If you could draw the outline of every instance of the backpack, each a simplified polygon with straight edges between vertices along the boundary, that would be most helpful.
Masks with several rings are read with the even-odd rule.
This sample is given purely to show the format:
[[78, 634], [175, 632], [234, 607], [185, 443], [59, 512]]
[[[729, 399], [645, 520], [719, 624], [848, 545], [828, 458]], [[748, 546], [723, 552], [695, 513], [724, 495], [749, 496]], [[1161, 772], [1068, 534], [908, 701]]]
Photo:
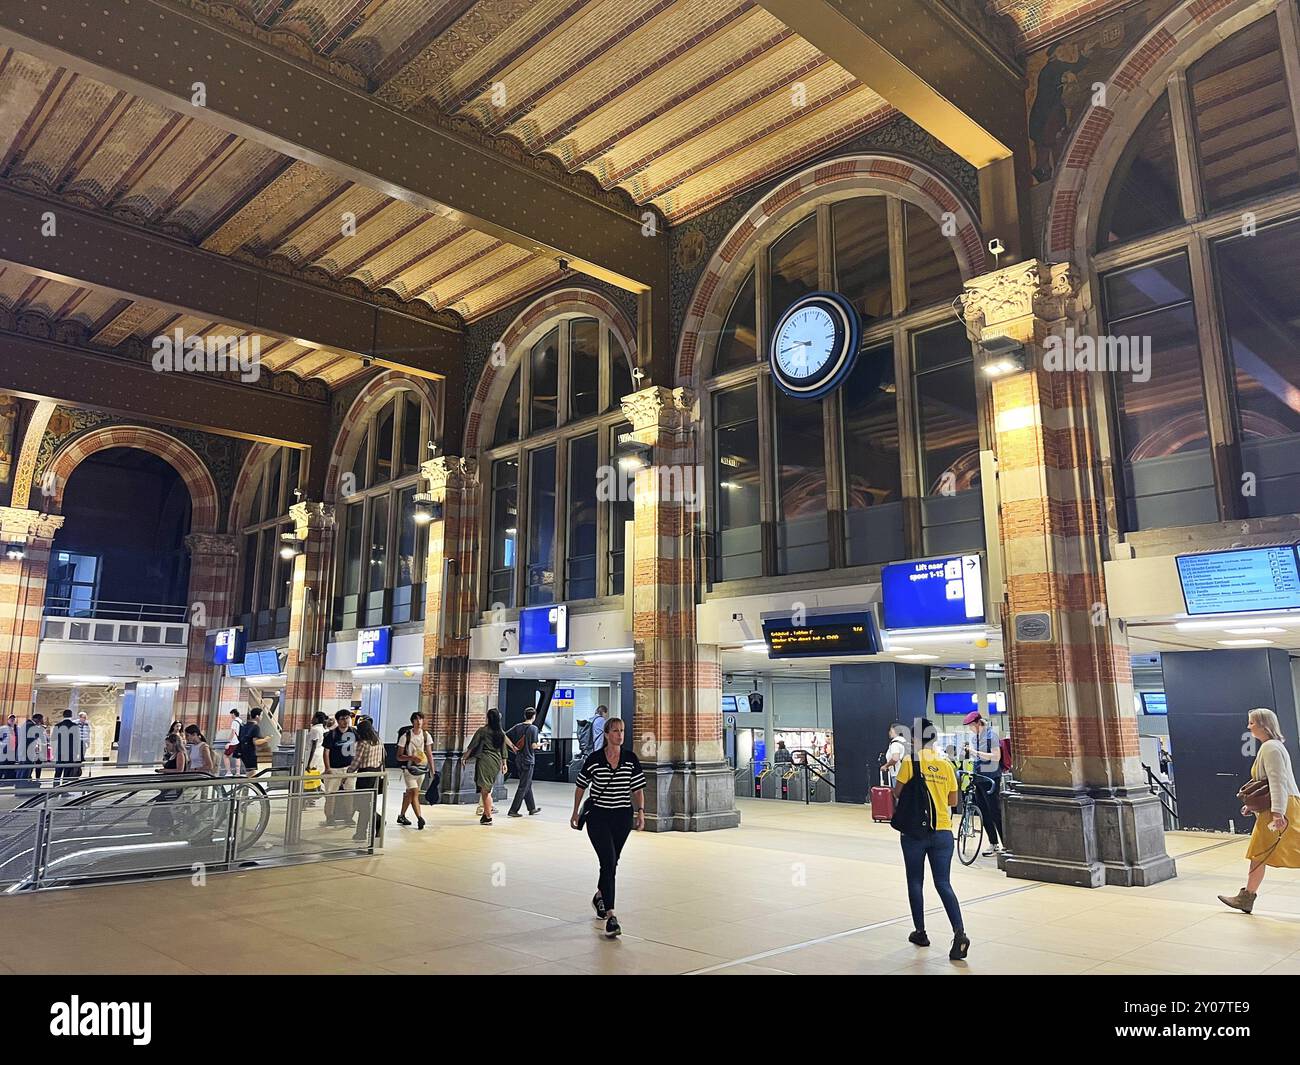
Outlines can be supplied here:
[[1001, 758], [1000, 765], [1001, 771], [1008, 772], [1012, 769], [1012, 751], [1010, 737], [1005, 737], [1000, 740]]
[[923, 775], [919, 755], [914, 751], [911, 756], [911, 774], [900, 790], [896, 800], [894, 814], [890, 822], [892, 828], [904, 835], [923, 838], [933, 833], [937, 815], [932, 797]]

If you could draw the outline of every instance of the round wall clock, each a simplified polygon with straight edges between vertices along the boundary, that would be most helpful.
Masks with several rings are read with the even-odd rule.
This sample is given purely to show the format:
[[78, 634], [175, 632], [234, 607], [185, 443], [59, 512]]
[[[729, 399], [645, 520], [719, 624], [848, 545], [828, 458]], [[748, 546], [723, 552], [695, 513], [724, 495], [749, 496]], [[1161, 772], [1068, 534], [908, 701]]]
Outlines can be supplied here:
[[860, 343], [860, 322], [855, 308], [843, 295], [831, 292], [814, 292], [797, 299], [782, 315], [773, 331], [768, 361], [776, 383], [787, 395], [800, 398], [817, 398], [825, 395], [838, 386], [852, 369], [857, 357]]

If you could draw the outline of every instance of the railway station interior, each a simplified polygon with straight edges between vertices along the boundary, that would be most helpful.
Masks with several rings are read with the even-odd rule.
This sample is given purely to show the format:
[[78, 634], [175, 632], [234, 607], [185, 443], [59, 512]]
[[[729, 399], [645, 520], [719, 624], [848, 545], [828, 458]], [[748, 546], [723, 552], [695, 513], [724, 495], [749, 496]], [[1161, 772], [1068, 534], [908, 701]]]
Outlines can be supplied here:
[[[1247, 715], [1273, 711], [1273, 751], [1300, 752], [1300, 2], [1270, 0], [6, 0], [0, 7], [0, 911], [8, 942], [0, 973], [799, 974], [1296, 974], [1300, 966], [1300, 847], [1237, 796], [1265, 758]], [[900, 833], [878, 812], [883, 762], [893, 726], [920, 724], [959, 784], [951, 873], [970, 953], [950, 957], [948, 919], [926, 871], [929, 949], [916, 945]], [[644, 805], [618, 862], [618, 935], [592, 913], [598, 854], [571, 822], [576, 789], [618, 729]], [[383, 766], [331, 781], [311, 729], [344, 713], [382, 748]], [[481, 791], [493, 710], [509, 736], [534, 734], [530, 809], [518, 810], [516, 757]], [[1279, 837], [1261, 886], [1241, 887], [1265, 832]], [[187, 949], [217, 914], [249, 931]], [[430, 742], [417, 774], [407, 758], [416, 713]]]

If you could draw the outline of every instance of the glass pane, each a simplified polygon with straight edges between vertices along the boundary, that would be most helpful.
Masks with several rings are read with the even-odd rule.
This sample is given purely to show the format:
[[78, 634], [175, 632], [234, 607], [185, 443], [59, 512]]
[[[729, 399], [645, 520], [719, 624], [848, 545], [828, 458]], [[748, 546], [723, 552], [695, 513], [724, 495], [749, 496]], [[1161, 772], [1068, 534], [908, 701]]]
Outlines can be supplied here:
[[302, 452], [297, 449], [290, 449], [288, 453], [288, 474], [286, 484], [286, 501], [288, 506], [295, 502], [293, 490], [300, 487], [301, 464]]
[[903, 515], [893, 346], [887, 344], [864, 351], [842, 389], [843, 458], [844, 462], [847, 559], [850, 566], [905, 558], [903, 542]]
[[631, 424], [624, 423], [611, 430], [611, 452], [616, 478], [617, 489], [609, 503], [609, 583], [608, 594], [623, 594], [626, 539], [625, 534], [625, 523], [634, 519], [634, 502], [632, 478], [621, 462], [633, 454], [633, 450], [627, 445], [618, 443], [620, 436], [631, 431]]
[[274, 527], [262, 530], [259, 548], [258, 593], [260, 610], [266, 610], [273, 605], [279, 560], [278, 553], [277, 531]]
[[550, 603], [555, 601], [555, 494], [556, 488], [555, 447], [541, 448], [530, 453], [527, 564], [525, 595], [525, 605]]
[[774, 414], [777, 488], [778, 494], [777, 553], [778, 573], [793, 573], [824, 569], [829, 565], [826, 468], [822, 402], [794, 398], [776, 389]]
[[520, 393], [520, 369], [517, 367], [509, 383], [498, 414], [493, 440], [495, 446], [517, 441], [519, 437]]
[[596, 594], [597, 528], [597, 470], [598, 458], [597, 435], [593, 433], [570, 441], [568, 478], [568, 538], [566, 546], [566, 600], [595, 598]]
[[518, 513], [518, 460], [513, 458], [494, 461], [492, 471], [492, 537], [489, 575], [488, 608], [498, 603], [509, 608], [515, 606], [514, 579], [516, 556]]
[[753, 383], [714, 394], [715, 469], [714, 480], [717, 487], [717, 525], [715, 547], [717, 578], [723, 580], [762, 575], [762, 542], [760, 518], [760, 480], [756, 387]]
[[385, 405], [376, 419], [374, 429], [374, 457], [372, 485], [382, 484], [392, 479], [394, 474], [393, 457], [396, 401], [396, 397]]
[[557, 326], [533, 346], [530, 353], [531, 365], [531, 406], [530, 427], [533, 432], [554, 427], [557, 423], [558, 365], [559, 330]]
[[818, 275], [817, 219], [815, 212], [795, 226], [774, 243], [770, 251], [770, 297], [768, 306], [769, 332], [795, 299], [818, 289]]
[[1189, 268], [1185, 253], [1181, 252], [1167, 258], [1112, 273], [1105, 277], [1103, 285], [1106, 318], [1112, 327], [1123, 321], [1163, 308], [1189, 302], [1192, 298]]
[[368, 453], [369, 427], [366, 427], [361, 436], [351, 470], [354, 483], [353, 488], [357, 491], [364, 489], [368, 483]]
[[401, 432], [402, 436], [400, 462], [400, 474], [404, 475], [416, 472], [422, 459], [421, 413], [422, 409], [418, 398], [414, 394], [408, 393], [403, 396], [403, 416]]
[[1213, 210], [1295, 185], [1300, 178], [1295, 135], [1275, 15], [1268, 15], [1233, 35], [1189, 68], [1188, 81], [1191, 92], [1203, 188], [1207, 206]]
[[1254, 237], [1238, 237], [1216, 244], [1215, 255], [1227, 343], [1232, 359], [1244, 473], [1254, 474], [1255, 494], [1243, 496], [1251, 517], [1300, 513], [1300, 219], [1262, 229]]
[[345, 551], [339, 593], [344, 596], [354, 596], [360, 593], [363, 565], [363, 527], [364, 505], [359, 502], [346, 507], [344, 520], [345, 536]]
[[258, 534], [249, 534], [245, 539], [243, 562], [244, 569], [243, 574], [242, 613], [252, 613], [256, 611], [259, 605], [255, 600]]
[[756, 358], [756, 311], [754, 274], [751, 270], [732, 305], [720, 336], [714, 369], [714, 374], [741, 367], [754, 365]]
[[415, 488], [411, 487], [400, 491], [397, 497], [398, 515], [396, 571], [394, 579], [394, 587], [408, 587], [422, 582], [416, 568], [416, 555], [417, 527], [415, 520], [415, 508], [414, 504]]
[[387, 581], [389, 500], [388, 496], [378, 496], [371, 500], [371, 531], [369, 544], [367, 590], [371, 592], [379, 591], [385, 588]]
[[256, 524], [265, 519], [265, 504], [264, 495], [266, 471], [265, 467], [258, 476], [256, 488], [251, 498], [249, 518], [250, 524]]
[[941, 228], [923, 209], [905, 202], [904, 209], [906, 259], [908, 279], [909, 308], [914, 309], [938, 302], [950, 303], [962, 290], [961, 272], [950, 239], [943, 235]]
[[611, 393], [610, 410], [620, 410], [621, 400], [637, 390], [632, 376], [630, 364], [621, 344], [615, 334], [611, 330], [608, 335], [608, 349], [611, 366]]
[[278, 538], [281, 533], [291, 531], [287, 524], [279, 526], [275, 531], [277, 540], [276, 546], [277, 552], [275, 560], [276, 566], [275, 582], [272, 589], [273, 597], [273, 606], [277, 608], [287, 608], [291, 606], [294, 559], [285, 559], [278, 554], [279, 545]]
[[599, 358], [600, 324], [595, 318], [573, 319], [570, 324], [571, 338], [569, 371], [570, 377], [569, 403], [571, 420], [592, 416], [599, 412]]
[[890, 275], [890, 255], [886, 197], [870, 196], [840, 202], [831, 207], [837, 290], [852, 301], [858, 310], [864, 324], [893, 315]]
[[1164, 95], [1150, 110], [1128, 144], [1111, 178], [1101, 212], [1098, 233], [1098, 245], [1104, 247], [1153, 233], [1181, 222], [1182, 216], [1177, 177], [1177, 166], [1168, 96]]
[[[915, 387], [922, 470], [922, 494], [950, 496], [979, 484], [979, 455], [977, 401], [973, 363], [964, 327], [958, 323], [912, 334], [915, 366], [937, 365], [943, 368], [916, 373]], [[953, 362], [954, 354], [964, 349], [964, 361]]]
[[266, 518], [272, 518], [278, 516], [285, 510], [281, 496], [281, 478], [283, 451], [277, 450], [271, 457], [268, 463], [267, 468]]

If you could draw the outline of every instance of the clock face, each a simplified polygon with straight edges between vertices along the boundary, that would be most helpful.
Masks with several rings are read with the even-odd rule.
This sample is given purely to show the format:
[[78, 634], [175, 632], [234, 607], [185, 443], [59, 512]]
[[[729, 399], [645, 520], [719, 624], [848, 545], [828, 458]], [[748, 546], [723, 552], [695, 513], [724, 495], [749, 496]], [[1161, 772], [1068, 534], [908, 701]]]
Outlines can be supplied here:
[[848, 300], [836, 293], [818, 292], [803, 297], [793, 303], [781, 317], [772, 335], [769, 362], [774, 378], [781, 389], [791, 396], [817, 398], [833, 390], [851, 369], [857, 353], [861, 333], [856, 311]]

